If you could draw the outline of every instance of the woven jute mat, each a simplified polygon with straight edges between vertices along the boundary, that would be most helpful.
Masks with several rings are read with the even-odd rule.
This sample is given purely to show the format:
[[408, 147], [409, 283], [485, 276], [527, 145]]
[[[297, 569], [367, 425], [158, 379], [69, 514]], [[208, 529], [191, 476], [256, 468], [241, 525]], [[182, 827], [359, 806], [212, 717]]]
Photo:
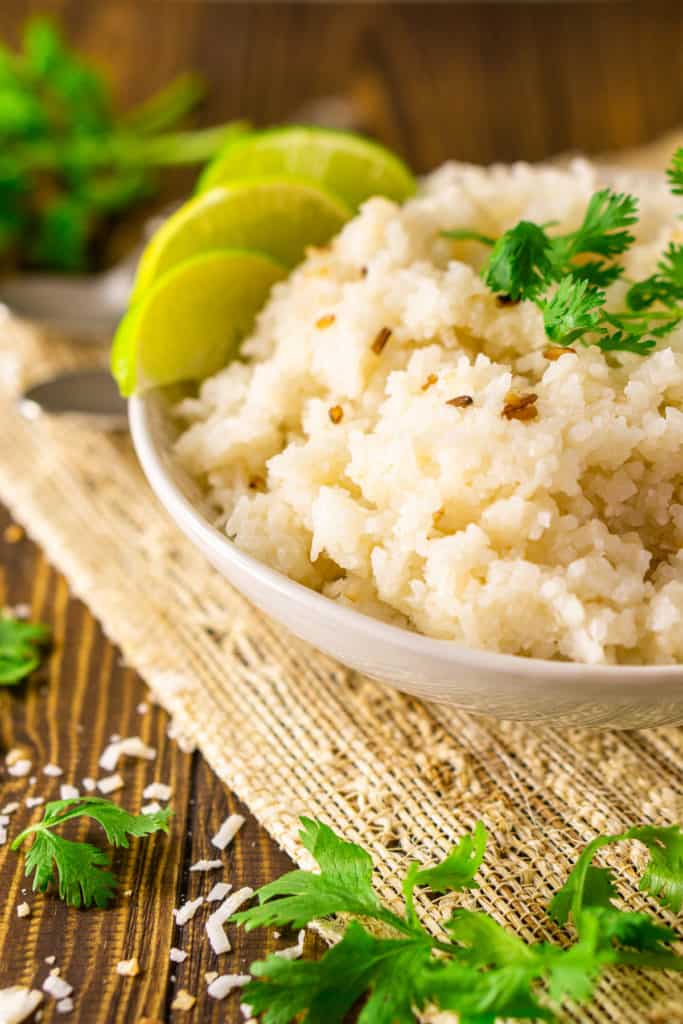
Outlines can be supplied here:
[[[355, 675], [290, 636], [255, 611], [205, 561], [177, 531], [146, 485], [127, 437], [106, 436], [73, 422], [27, 422], [18, 415], [14, 398], [23, 384], [41, 379], [56, 369], [96, 363], [102, 354], [45, 337], [7, 317], [0, 322], [0, 496], [88, 604], [173, 717], [179, 734], [197, 745], [213, 768], [297, 862], [309, 863], [297, 839], [297, 815], [318, 816], [371, 851], [377, 866], [377, 886], [386, 900], [397, 901], [406, 861], [440, 859], [462, 832], [481, 818], [492, 835], [478, 891], [467, 903], [487, 911], [529, 941], [558, 938], [544, 910], [584, 843], [603, 830], [620, 830], [635, 823], [671, 824], [683, 820], [683, 732], [673, 727], [637, 733], [571, 731], [495, 721], [421, 703]], [[683, 1021], [683, 982], [674, 976], [615, 969], [606, 975], [590, 1007], [566, 1009], [566, 1021]], [[656, 909], [635, 891], [642, 850], [622, 846], [605, 857], [618, 871], [631, 907]], [[450, 896], [421, 906], [427, 921], [434, 923], [447, 911]]]

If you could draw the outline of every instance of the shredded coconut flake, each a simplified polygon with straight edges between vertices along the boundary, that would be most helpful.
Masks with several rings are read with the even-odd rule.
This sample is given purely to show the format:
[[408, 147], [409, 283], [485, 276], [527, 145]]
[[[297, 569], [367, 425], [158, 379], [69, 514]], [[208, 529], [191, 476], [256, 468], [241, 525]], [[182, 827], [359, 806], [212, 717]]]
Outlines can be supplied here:
[[62, 784], [60, 787], [60, 800], [75, 800], [79, 798], [79, 790], [71, 784]]
[[73, 987], [64, 979], [51, 971], [48, 976], [44, 981], [42, 986], [43, 990], [55, 999], [59, 1000], [70, 996], [73, 991]]
[[230, 951], [231, 945], [223, 926], [230, 916], [238, 910], [241, 905], [251, 898], [253, 894], [253, 889], [249, 887], [243, 887], [235, 892], [224, 901], [221, 905], [208, 919], [206, 925], [207, 934], [214, 953], [218, 955]]
[[244, 823], [246, 819], [238, 814], [231, 814], [223, 823], [216, 834], [211, 841], [213, 845], [222, 850], [226, 848], [232, 840]]
[[214, 885], [206, 898], [206, 902], [216, 902], [224, 899], [230, 891], [232, 887], [231, 883], [219, 882]]
[[14, 801], [6, 804], [2, 809], [1, 813], [4, 815], [10, 815], [16, 812], [20, 806], [20, 802]]
[[19, 986], [13, 986], [0, 990], [0, 1021], [4, 1024], [19, 1024], [33, 1014], [42, 1001], [43, 997], [40, 991]]
[[171, 1009], [185, 1011], [192, 1009], [196, 1002], [196, 997], [183, 988], [177, 994], [171, 1005]]
[[170, 960], [175, 963], [182, 963], [186, 960], [188, 956], [187, 952], [173, 946], [170, 951]]
[[297, 939], [297, 944], [295, 945], [275, 952], [275, 956], [288, 960], [295, 960], [300, 958], [303, 954], [304, 948], [305, 930], [303, 929], [299, 931]]
[[223, 864], [221, 860], [199, 860], [188, 869], [192, 872], [205, 872], [222, 868]]
[[252, 1006], [246, 1003], [241, 1003], [239, 1008], [245, 1020], [251, 1020], [253, 1016]]
[[173, 911], [177, 925], [182, 926], [192, 919], [197, 911], [204, 901], [201, 896], [194, 900], [186, 902], [182, 907]]
[[101, 768], [110, 772], [115, 770], [121, 756], [129, 756], [149, 760], [153, 760], [156, 756], [156, 750], [148, 746], [140, 737], [135, 736], [130, 738], [112, 740], [102, 753], [99, 762]]
[[31, 908], [27, 902], [23, 902], [17, 906], [17, 916], [20, 918], [24, 918], [30, 916], [31, 912]]
[[124, 782], [122, 776], [118, 773], [115, 774], [99, 779], [96, 784], [98, 789], [102, 794], [107, 795], [124, 787]]
[[135, 977], [142, 971], [137, 957], [134, 957], [129, 960], [120, 961], [117, 965], [116, 970], [117, 974], [128, 977]]
[[63, 773], [63, 769], [56, 765], [51, 763], [49, 763], [43, 767], [43, 774], [50, 777], [60, 777]]
[[26, 807], [30, 809], [40, 806], [45, 802], [43, 797], [27, 797], [25, 801]]
[[56, 1011], [61, 1014], [66, 1014], [72, 1012], [74, 1008], [73, 1000], [69, 997], [58, 1001], [56, 1005]]
[[171, 786], [160, 782], [153, 782], [146, 786], [143, 792], [143, 797], [146, 799], [151, 799], [165, 801], [169, 800], [173, 791]]
[[153, 814], [158, 812], [162, 809], [160, 804], [156, 801], [151, 801], [150, 803], [146, 804], [141, 807], [141, 812], [144, 814]]
[[215, 999], [222, 1000], [232, 991], [247, 984], [251, 979], [250, 975], [225, 974], [218, 977], [208, 986], [208, 994]]
[[96, 783], [94, 779], [90, 777], [86, 777], [82, 779], [82, 783], [83, 787], [86, 792], [93, 792], [96, 787]]
[[32, 762], [26, 759], [20, 759], [8, 764], [8, 774], [13, 777], [24, 777], [28, 775], [31, 770]]

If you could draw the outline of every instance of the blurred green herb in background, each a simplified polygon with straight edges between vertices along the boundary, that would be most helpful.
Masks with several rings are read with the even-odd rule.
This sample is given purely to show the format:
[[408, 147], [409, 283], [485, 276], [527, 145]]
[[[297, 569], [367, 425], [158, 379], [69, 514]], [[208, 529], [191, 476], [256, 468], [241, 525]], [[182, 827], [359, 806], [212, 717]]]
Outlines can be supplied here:
[[92, 267], [95, 237], [112, 219], [155, 192], [158, 186], [158, 170], [166, 165], [203, 163], [242, 127], [233, 123], [196, 131], [170, 131], [200, 101], [204, 90], [200, 78], [184, 73], [140, 106], [122, 115], [115, 113], [105, 78], [65, 44], [54, 24], [44, 19], [29, 20], [24, 31], [23, 52], [16, 54], [0, 44], [0, 263], [10, 266], [27, 266], [66, 271], [82, 271]]

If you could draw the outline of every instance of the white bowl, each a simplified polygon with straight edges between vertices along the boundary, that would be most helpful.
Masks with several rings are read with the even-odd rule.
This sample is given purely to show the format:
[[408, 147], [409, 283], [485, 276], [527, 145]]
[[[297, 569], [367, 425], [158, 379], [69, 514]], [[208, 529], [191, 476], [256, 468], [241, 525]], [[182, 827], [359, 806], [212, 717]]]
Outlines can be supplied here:
[[421, 698], [504, 719], [539, 720], [547, 723], [608, 728], [642, 728], [683, 721], [683, 666], [598, 666], [524, 658], [467, 648], [455, 642], [432, 639], [378, 621], [336, 603], [283, 576], [238, 549], [225, 535], [214, 528], [204, 513], [204, 500], [196, 484], [174, 459], [172, 445], [174, 434], [162, 392], [152, 392], [130, 401], [130, 422], [135, 449], [154, 492], [182, 532], [199, 548], [213, 566], [250, 601], [297, 636], [355, 670]]

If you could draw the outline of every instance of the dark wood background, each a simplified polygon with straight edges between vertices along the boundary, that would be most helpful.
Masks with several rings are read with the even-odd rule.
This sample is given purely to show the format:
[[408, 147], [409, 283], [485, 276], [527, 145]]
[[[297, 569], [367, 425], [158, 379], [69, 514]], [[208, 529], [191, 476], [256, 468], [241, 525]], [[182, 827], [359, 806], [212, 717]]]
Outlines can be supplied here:
[[[320, 96], [341, 96], [351, 101], [361, 123], [423, 171], [449, 157], [477, 161], [536, 159], [570, 148], [593, 152], [646, 142], [683, 122], [683, 9], [681, 3], [539, 4], [274, 4], [155, 0], [0, 0], [0, 36], [15, 43], [25, 16], [43, 11], [57, 15], [71, 39], [107, 70], [122, 105], [138, 100], [186, 67], [203, 71], [211, 92], [200, 117], [201, 122], [244, 116], [259, 124], [278, 122]], [[156, 764], [127, 760], [122, 801], [136, 808], [145, 784], [155, 778], [172, 783], [176, 815], [171, 839], [157, 838], [115, 858], [123, 894], [108, 911], [69, 912], [56, 899], [28, 896], [32, 916], [18, 921], [15, 906], [24, 899], [20, 860], [6, 846], [0, 849], [0, 986], [41, 983], [48, 970], [42, 959], [52, 954], [75, 989], [75, 1019], [90, 1024], [151, 1020], [239, 1021], [238, 996], [218, 1004], [207, 997], [203, 973], [217, 967], [204, 936], [205, 912], [181, 930], [175, 929], [171, 909], [206, 885], [206, 879], [187, 871], [192, 861], [211, 854], [208, 839], [220, 821], [239, 806], [197, 755], [184, 754], [166, 735], [167, 719], [157, 708], [141, 718], [134, 709], [145, 698], [144, 682], [124, 665], [91, 616], [27, 538], [15, 543], [0, 540], [2, 604], [30, 603], [34, 617], [52, 625], [56, 646], [48, 662], [25, 686], [0, 692], [0, 752], [24, 746], [37, 768], [51, 760], [66, 770], [62, 781], [40, 777], [33, 787], [0, 773], [0, 804], [34, 793], [54, 798], [60, 782], [97, 774], [97, 759], [110, 734], [141, 735], [159, 751]], [[258, 885], [287, 869], [287, 861], [251, 817], [225, 858], [225, 875], [235, 884]], [[233, 933], [235, 953], [221, 959], [220, 971], [241, 971], [266, 950], [291, 939]], [[191, 1015], [170, 1012], [177, 988], [188, 988], [199, 1000]], [[138, 955], [144, 971], [136, 980], [116, 977], [116, 961]], [[41, 813], [22, 808], [13, 818], [11, 835]], [[182, 966], [168, 963], [172, 944], [192, 954]], [[45, 1020], [52, 1019], [54, 1003], [48, 1002]], [[0, 517], [0, 535], [10, 519]]]

